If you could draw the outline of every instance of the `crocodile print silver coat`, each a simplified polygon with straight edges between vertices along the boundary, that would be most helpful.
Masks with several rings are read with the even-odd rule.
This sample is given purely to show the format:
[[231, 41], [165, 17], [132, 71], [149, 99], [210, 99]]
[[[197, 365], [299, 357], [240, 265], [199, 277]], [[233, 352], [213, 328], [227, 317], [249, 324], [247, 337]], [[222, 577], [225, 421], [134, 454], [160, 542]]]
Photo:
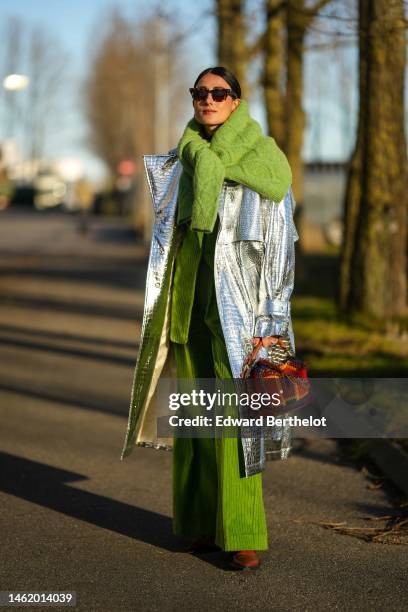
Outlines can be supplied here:
[[[252, 349], [252, 336], [287, 335], [293, 353], [295, 348], [290, 312], [290, 299], [294, 282], [294, 242], [299, 238], [293, 221], [294, 201], [291, 187], [281, 202], [269, 201], [243, 185], [224, 182], [218, 209], [220, 221], [214, 257], [214, 275], [217, 303], [233, 377], [239, 378], [243, 359]], [[169, 338], [169, 321], [171, 286], [173, 266], [181, 234], [175, 223], [178, 185], [182, 167], [175, 154], [171, 152], [167, 155], [151, 155], [143, 157], [155, 215], [148, 269], [140, 347], [134, 375], [127, 431], [121, 459], [129, 455], [135, 444], [172, 450], [172, 439], [157, 438], [157, 418], [166, 415], [169, 393], [176, 391], [176, 371]], [[242, 441], [246, 477], [263, 471], [266, 459], [284, 459], [289, 455], [291, 444], [290, 427], [278, 427], [269, 429], [268, 436], [244, 437]]]

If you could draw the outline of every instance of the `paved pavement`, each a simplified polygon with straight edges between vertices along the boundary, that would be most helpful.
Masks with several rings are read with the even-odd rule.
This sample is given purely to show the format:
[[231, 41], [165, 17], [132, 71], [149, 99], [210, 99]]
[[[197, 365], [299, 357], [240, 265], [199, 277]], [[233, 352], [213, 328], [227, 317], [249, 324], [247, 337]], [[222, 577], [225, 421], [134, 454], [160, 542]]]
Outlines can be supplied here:
[[326, 521], [372, 526], [367, 517], [388, 514], [392, 509], [383, 489], [371, 489], [365, 475], [341, 457], [334, 441], [311, 441], [285, 462], [270, 464], [263, 480], [271, 549], [263, 555], [262, 570], [248, 575], [227, 570], [225, 552], [198, 558], [181, 552], [184, 543], [171, 536], [171, 453], [138, 448], [124, 461], [120, 461], [134, 363], [137, 352], [147, 255], [121, 220], [94, 220], [88, 235], [78, 235], [74, 216], [9, 212], [0, 216], [0, 522], [1, 544], [0, 591], [77, 591], [77, 610], [113, 611], [156, 610], [298, 610], [404, 610], [408, 607], [406, 547], [370, 543], [325, 529], [311, 522]]

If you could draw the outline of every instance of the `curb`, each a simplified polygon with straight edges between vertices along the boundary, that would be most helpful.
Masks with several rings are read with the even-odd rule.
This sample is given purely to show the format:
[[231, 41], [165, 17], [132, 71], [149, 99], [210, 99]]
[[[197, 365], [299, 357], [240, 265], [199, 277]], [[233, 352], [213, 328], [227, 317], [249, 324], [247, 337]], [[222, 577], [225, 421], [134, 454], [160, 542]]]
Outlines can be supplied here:
[[372, 442], [367, 450], [367, 454], [386, 477], [392, 481], [404, 494], [408, 496], [408, 453], [407, 453], [390, 440], [384, 439], [379, 439]]

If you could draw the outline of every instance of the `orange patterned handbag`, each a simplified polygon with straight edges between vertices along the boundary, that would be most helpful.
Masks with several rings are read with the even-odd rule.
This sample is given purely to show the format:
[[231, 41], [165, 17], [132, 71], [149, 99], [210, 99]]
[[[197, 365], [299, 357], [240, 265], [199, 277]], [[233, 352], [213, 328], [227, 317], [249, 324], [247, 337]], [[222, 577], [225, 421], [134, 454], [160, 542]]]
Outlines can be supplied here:
[[257, 344], [248, 357], [244, 360], [240, 378], [249, 379], [254, 379], [252, 388], [257, 391], [262, 392], [266, 391], [270, 394], [273, 392], [279, 393], [281, 400], [281, 406], [285, 406], [289, 402], [302, 400], [310, 393], [310, 382], [307, 375], [306, 363], [292, 355], [289, 350], [289, 337], [277, 337], [276, 343], [270, 346], [268, 352], [268, 358], [263, 358], [255, 360], [262, 346], [261, 339]]

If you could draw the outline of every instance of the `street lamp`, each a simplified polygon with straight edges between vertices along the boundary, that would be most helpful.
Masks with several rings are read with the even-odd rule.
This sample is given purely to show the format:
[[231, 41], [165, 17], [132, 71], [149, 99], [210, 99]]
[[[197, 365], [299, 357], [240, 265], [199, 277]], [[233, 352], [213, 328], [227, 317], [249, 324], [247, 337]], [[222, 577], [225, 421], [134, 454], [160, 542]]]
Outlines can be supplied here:
[[[8, 121], [7, 130], [9, 133], [11, 138], [7, 146], [13, 146], [17, 149], [17, 144], [15, 138], [12, 136], [14, 132], [13, 128], [16, 120], [19, 121], [20, 109], [13, 92], [23, 91], [29, 85], [29, 78], [23, 74], [12, 73], [5, 76], [2, 83], [3, 87], [6, 91], [5, 98], [8, 109]], [[9, 165], [9, 170], [13, 172], [13, 166], [16, 166], [16, 159]], [[5, 143], [3, 143], [3, 151]]]
[[27, 76], [22, 74], [9, 74], [4, 78], [3, 83], [4, 88], [9, 91], [17, 91], [25, 89], [29, 85], [29, 80]]

